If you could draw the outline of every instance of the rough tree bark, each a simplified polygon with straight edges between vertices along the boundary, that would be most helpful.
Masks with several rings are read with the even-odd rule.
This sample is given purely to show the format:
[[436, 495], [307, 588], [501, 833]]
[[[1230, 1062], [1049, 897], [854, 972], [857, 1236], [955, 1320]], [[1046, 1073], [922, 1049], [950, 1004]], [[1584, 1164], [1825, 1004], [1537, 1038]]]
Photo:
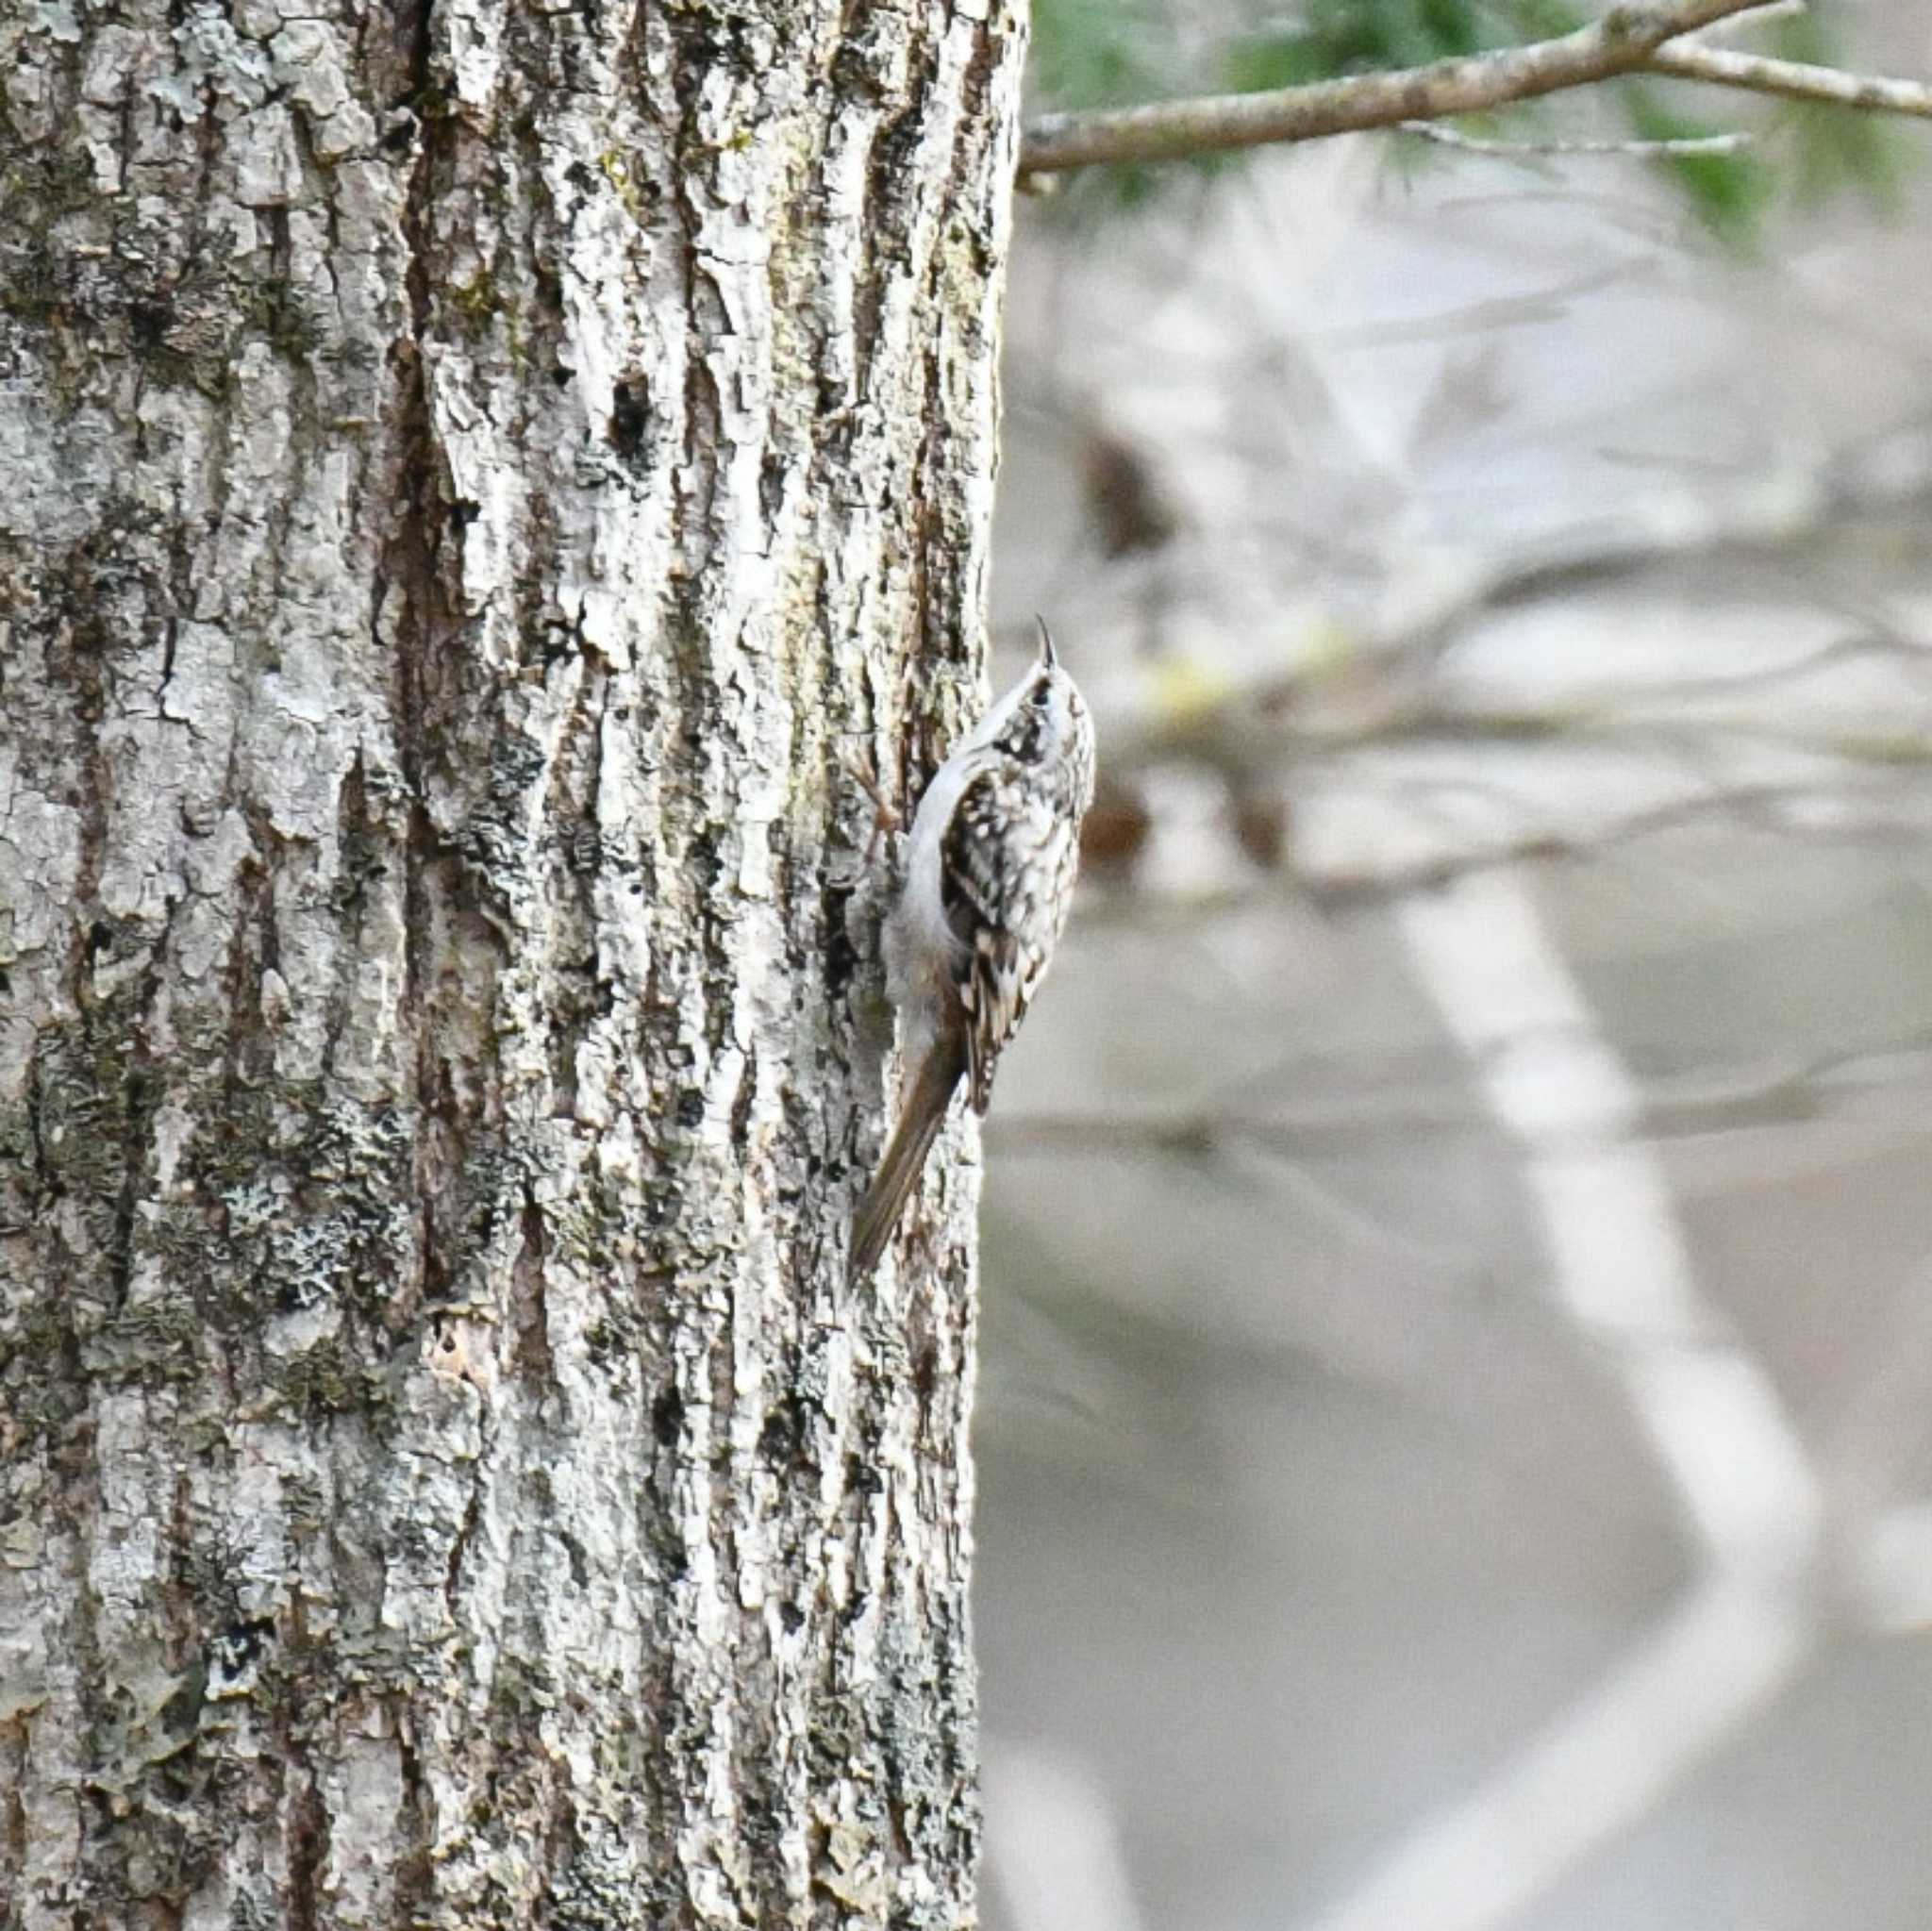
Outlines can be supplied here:
[[917, 772], [975, 696], [995, 428], [994, 357], [1024, 22], [1010, 0], [24, 0], [0, 19], [0, 1921], [22, 1926], [566, 1926], [970, 1923], [976, 1826], [968, 1639], [971, 1146], [936, 1179], [907, 1276], [845, 1290], [843, 1228], [886, 1122], [873, 919], [851, 890], [871, 812], [837, 767], [863, 742]]

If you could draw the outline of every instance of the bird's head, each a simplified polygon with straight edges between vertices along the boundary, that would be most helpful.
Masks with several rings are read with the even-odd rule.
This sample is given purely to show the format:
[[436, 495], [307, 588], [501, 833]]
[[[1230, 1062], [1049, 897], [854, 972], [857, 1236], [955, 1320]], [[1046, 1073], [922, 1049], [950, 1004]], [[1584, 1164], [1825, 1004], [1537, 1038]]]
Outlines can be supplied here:
[[1061, 663], [1044, 619], [1037, 619], [1040, 641], [1038, 656], [1019, 681], [996, 703], [976, 735], [988, 745], [1024, 764], [1038, 766], [1069, 763], [1075, 769], [1076, 791], [1091, 791], [1092, 757], [1092, 726], [1084, 697]]

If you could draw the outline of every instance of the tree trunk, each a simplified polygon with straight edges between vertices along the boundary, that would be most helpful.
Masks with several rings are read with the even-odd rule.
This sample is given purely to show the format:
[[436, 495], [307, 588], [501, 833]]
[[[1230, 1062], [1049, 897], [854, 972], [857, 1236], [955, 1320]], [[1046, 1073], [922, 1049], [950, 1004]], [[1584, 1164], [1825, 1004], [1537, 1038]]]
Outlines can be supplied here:
[[844, 1231], [889, 1108], [864, 800], [839, 767], [864, 745], [916, 781], [976, 697], [996, 412], [994, 363], [1024, 25], [1006, 0], [907, 8], [794, 0], [357, 6], [28, 0], [0, 21], [0, 1923], [40, 1928], [970, 1923], [976, 1828], [969, 1640], [972, 1149], [940, 1160], [907, 1275], [846, 1289]]

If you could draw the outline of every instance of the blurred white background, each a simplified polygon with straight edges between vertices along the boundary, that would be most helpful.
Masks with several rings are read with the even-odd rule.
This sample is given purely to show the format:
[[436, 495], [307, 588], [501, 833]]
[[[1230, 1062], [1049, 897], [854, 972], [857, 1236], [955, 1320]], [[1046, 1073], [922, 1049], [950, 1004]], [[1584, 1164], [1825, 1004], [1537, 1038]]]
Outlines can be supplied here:
[[[1932, 1923], [1932, 129], [1907, 128], [1906, 206], [1885, 222], [1851, 204], [1773, 220], [1756, 262], [1719, 250], [1640, 161], [1443, 159], [1404, 175], [1375, 136], [1279, 152], [1097, 227], [1025, 203], [1010, 285], [996, 630], [1017, 651], [1037, 608], [1098, 703], [1106, 784], [1077, 920], [988, 1124], [977, 1612], [988, 1770], [987, 1921], [1000, 1931], [1922, 1931]], [[1900, 0], [1861, 25], [1874, 69], [1932, 75], [1932, 15]]]

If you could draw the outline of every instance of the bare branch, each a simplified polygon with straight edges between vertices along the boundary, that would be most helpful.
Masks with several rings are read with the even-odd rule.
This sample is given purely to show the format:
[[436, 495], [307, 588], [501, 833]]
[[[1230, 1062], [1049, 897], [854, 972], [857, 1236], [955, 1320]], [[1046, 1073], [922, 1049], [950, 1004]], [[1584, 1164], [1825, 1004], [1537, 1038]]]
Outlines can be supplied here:
[[1658, 47], [1644, 64], [1650, 71], [1672, 77], [1713, 83], [1791, 98], [1874, 111], [1932, 118], [1932, 85], [1915, 81], [1862, 75], [1817, 65], [1749, 55], [1689, 42]]
[[[1932, 84], [1845, 73], [1830, 68], [1733, 52], [1680, 37], [1739, 16], [1767, 17], [1787, 10], [1780, 0], [1656, 0], [1656, 4], [1613, 6], [1600, 20], [1572, 34], [1476, 57], [1260, 92], [1156, 103], [1126, 108], [1045, 114], [1025, 128], [1020, 161], [1020, 180], [1104, 162], [1146, 162], [1385, 127], [1415, 132], [1442, 118], [1488, 109], [1635, 73], [1647, 73], [1869, 110], [1932, 117]], [[1700, 155], [1729, 152], [1729, 135], [1700, 141], [1557, 143], [1533, 149], [1505, 149], [1437, 129], [1429, 138], [1477, 151]]]
[[1478, 111], [1639, 71], [1665, 42], [1730, 16], [1754, 10], [1762, 0], [1655, 0], [1653, 5], [1617, 5], [1592, 25], [1568, 35], [1473, 58], [1441, 61], [1414, 69], [1368, 74], [1283, 90], [1039, 117], [1024, 134], [1020, 165], [1021, 176], [1103, 162], [1174, 159], [1206, 152], [1303, 140]]

